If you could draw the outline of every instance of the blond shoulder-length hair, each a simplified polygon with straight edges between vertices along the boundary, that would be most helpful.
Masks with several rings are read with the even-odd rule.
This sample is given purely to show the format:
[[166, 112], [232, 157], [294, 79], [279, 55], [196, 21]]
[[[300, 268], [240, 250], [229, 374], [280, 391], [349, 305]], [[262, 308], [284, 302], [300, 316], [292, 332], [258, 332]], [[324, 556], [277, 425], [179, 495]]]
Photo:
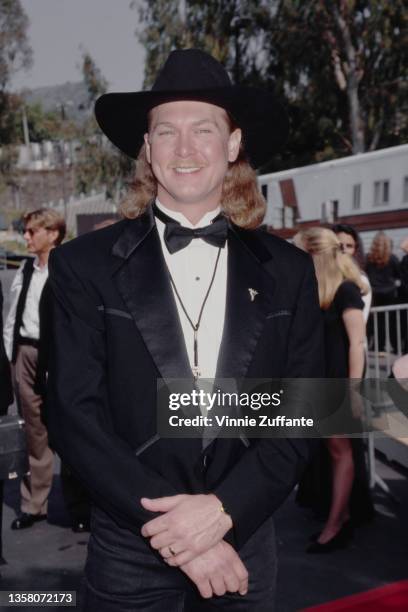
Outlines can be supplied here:
[[391, 257], [392, 249], [392, 243], [390, 238], [382, 231], [378, 231], [374, 237], [371, 245], [370, 250], [367, 256], [367, 262], [372, 263], [380, 267], [384, 267], [389, 261]]
[[[229, 165], [222, 187], [221, 206], [226, 216], [235, 224], [246, 229], [254, 229], [262, 223], [266, 209], [266, 204], [258, 186], [256, 173], [247, 160], [242, 144], [237, 160]], [[128, 186], [128, 190], [120, 207], [121, 214], [128, 218], [135, 218], [139, 216], [146, 210], [150, 202], [157, 196], [157, 182], [146, 156], [146, 148], [143, 144], [136, 160], [136, 166], [134, 176]], [[229, 119], [229, 127], [231, 133], [236, 126]]]
[[363, 279], [359, 268], [349, 255], [342, 253], [340, 243], [336, 235], [333, 231], [326, 228], [318, 227], [312, 227], [301, 231], [297, 236], [296, 244], [308, 252], [312, 255], [315, 268], [318, 285], [320, 307], [323, 309], [329, 308], [340, 285], [344, 280], [349, 280], [355, 283], [359, 288], [363, 295], [367, 293], [367, 286]]

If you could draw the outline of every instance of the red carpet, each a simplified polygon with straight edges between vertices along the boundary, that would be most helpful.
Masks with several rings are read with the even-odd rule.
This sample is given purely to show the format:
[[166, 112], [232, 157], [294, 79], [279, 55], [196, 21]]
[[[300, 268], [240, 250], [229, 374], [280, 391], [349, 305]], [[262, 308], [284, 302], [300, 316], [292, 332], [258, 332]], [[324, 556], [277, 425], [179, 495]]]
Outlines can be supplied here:
[[408, 611], [408, 579], [361, 593], [332, 601], [321, 605], [305, 608], [300, 612], [341, 612], [345, 611], [352, 612], [381, 612]]

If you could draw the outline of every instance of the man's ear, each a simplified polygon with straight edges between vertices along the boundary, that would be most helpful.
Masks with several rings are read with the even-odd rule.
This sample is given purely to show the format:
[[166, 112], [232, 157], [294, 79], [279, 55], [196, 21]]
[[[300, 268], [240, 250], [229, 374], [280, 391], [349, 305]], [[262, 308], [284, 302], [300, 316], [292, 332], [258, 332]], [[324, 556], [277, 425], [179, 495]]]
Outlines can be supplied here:
[[57, 230], [48, 230], [49, 232], [50, 237], [53, 246], [56, 246], [56, 241], [58, 240], [59, 236], [59, 231]]
[[151, 153], [150, 148], [149, 137], [148, 133], [145, 133], [144, 136], [145, 147], [146, 153], [146, 157], [149, 164], [151, 163]]
[[242, 131], [238, 128], [231, 133], [229, 137], [228, 148], [228, 161], [233, 163], [237, 159], [240, 149], [241, 140], [242, 136]]

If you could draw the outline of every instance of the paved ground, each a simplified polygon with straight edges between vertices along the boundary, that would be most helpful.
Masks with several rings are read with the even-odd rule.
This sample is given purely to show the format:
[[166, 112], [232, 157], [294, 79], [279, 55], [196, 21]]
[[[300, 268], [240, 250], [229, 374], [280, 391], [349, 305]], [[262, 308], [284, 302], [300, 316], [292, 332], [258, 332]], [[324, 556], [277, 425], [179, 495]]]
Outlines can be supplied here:
[[349, 548], [326, 555], [310, 555], [303, 553], [307, 536], [319, 528], [319, 523], [306, 512], [299, 509], [291, 499], [277, 513], [277, 530], [279, 539], [280, 559], [280, 572], [278, 586], [278, 612], [293, 612], [307, 606], [315, 605], [383, 585], [394, 581], [408, 578], [408, 524], [407, 520], [408, 502], [407, 472], [399, 471], [377, 459], [377, 470], [387, 483], [399, 503], [395, 502], [377, 488], [374, 496], [377, 515], [372, 523], [357, 530], [353, 541]]
[[[372, 524], [359, 529], [352, 544], [348, 549], [322, 556], [307, 555], [304, 551], [308, 536], [319, 528], [319, 523], [295, 505], [293, 498], [289, 499], [276, 515], [280, 564], [277, 600], [277, 612], [294, 612], [302, 608], [379, 586], [408, 577], [407, 559], [408, 555], [408, 499], [407, 474], [377, 460], [378, 473], [386, 480], [395, 496], [401, 501], [397, 504], [378, 490], [375, 494], [377, 517]], [[49, 517], [50, 523], [40, 523], [28, 530], [20, 532], [12, 532], [9, 527], [18, 503], [18, 482], [12, 482], [7, 484], [3, 534], [3, 553], [8, 563], [1, 568], [3, 577], [0, 583], [0, 590], [19, 589], [76, 590], [80, 589], [82, 571], [86, 556], [87, 536], [75, 534], [70, 530], [66, 513], [62, 502], [59, 479], [57, 474], [50, 502]], [[39, 610], [28, 606], [25, 610]]]

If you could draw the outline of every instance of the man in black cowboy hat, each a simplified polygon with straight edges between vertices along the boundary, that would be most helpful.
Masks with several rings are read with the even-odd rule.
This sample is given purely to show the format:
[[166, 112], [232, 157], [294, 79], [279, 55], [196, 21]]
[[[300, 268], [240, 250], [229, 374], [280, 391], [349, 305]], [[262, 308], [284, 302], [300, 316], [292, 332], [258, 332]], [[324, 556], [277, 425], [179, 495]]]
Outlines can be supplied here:
[[52, 252], [50, 281], [54, 297], [54, 340], [49, 377], [49, 430], [54, 447], [88, 487], [94, 503], [85, 582], [84, 609], [106, 611], [142, 610], [152, 612], [212, 609], [271, 611], [276, 567], [272, 514], [292, 490], [310, 454], [307, 439], [247, 440], [243, 438], [170, 439], [157, 435], [156, 390], [157, 379], [228, 379], [319, 376], [322, 371], [320, 317], [313, 267], [308, 256], [284, 241], [254, 229], [262, 220], [265, 205], [256, 185], [255, 167], [266, 161], [283, 143], [287, 132], [287, 117], [270, 92], [232, 86], [224, 68], [207, 53], [191, 49], [171, 53], [150, 92], [104, 95], [96, 103], [96, 117], [102, 130], [115, 145], [137, 161], [135, 179], [122, 209], [126, 218], [111, 227], [83, 236]]

